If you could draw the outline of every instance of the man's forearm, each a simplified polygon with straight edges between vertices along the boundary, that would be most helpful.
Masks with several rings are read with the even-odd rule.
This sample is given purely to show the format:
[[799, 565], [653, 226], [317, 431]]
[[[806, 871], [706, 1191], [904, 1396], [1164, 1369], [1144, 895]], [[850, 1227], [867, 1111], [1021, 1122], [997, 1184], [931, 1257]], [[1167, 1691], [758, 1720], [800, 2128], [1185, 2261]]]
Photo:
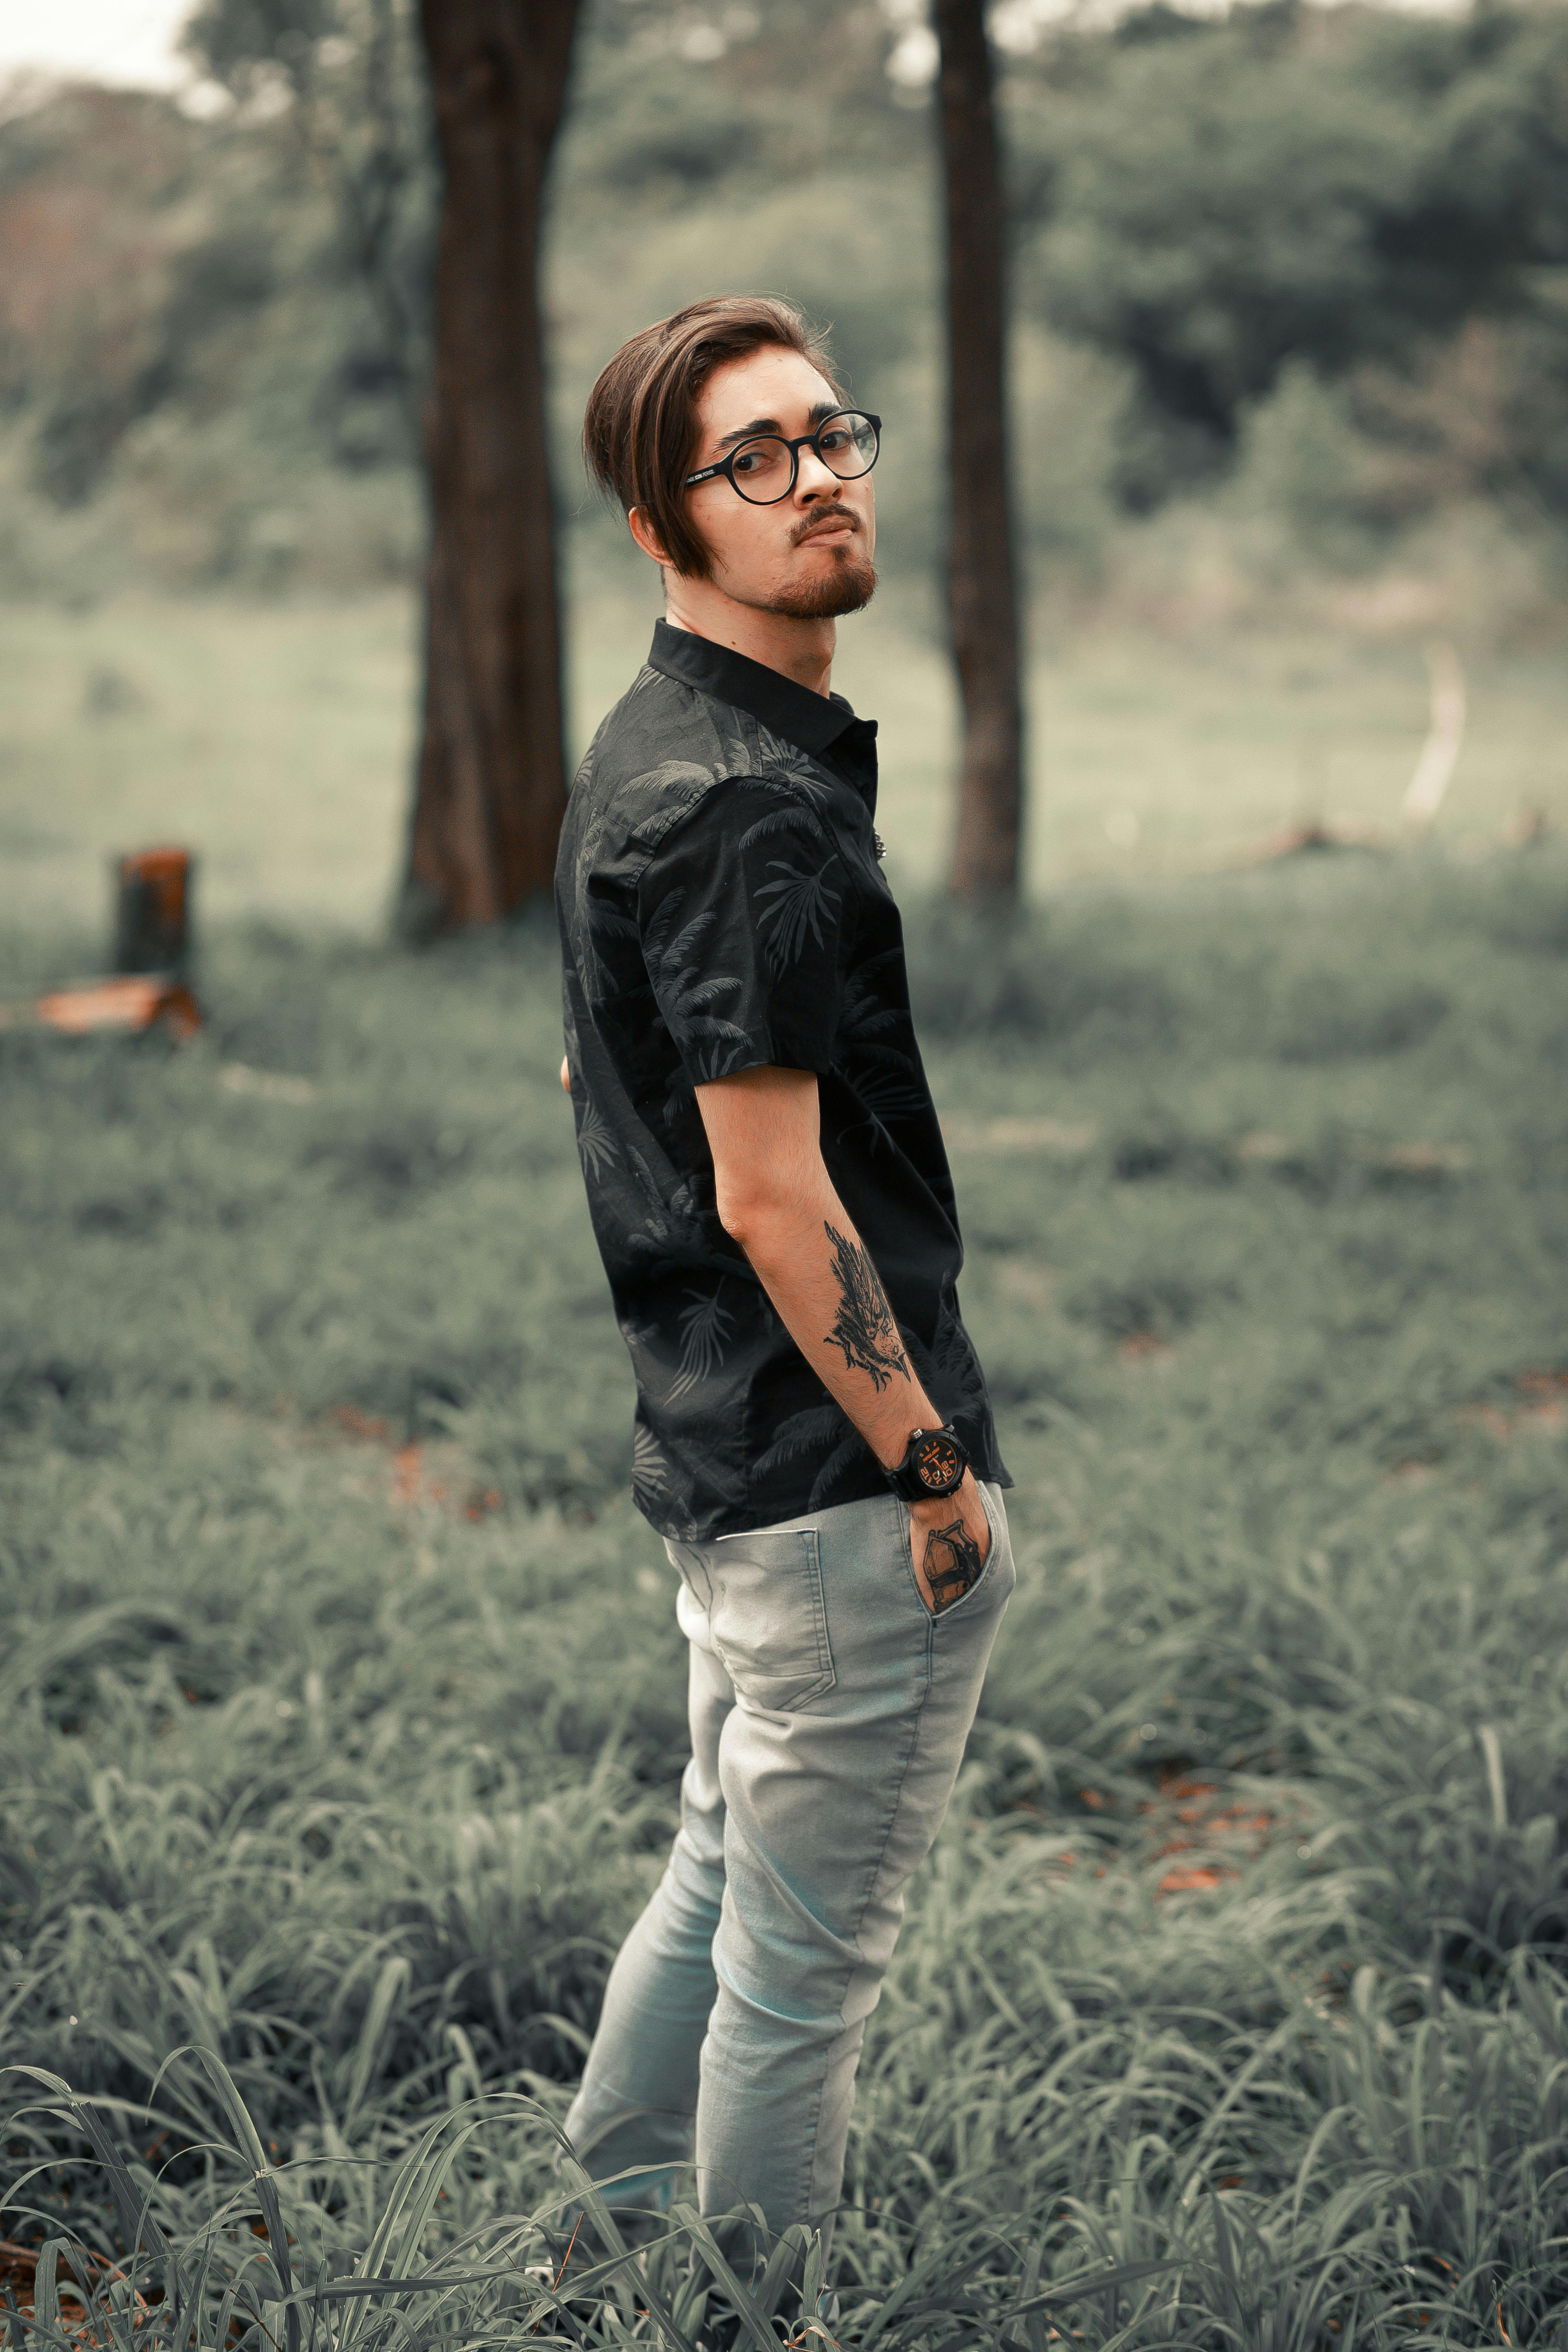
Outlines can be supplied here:
[[[726, 1231], [742, 1246], [799, 1350], [885, 1468], [902, 1461], [912, 1428], [940, 1426], [942, 1417], [911, 1370], [878, 1269], [833, 1186], [820, 1150], [818, 1083], [809, 1072], [763, 1066], [696, 1089], [713, 1156], [717, 1205]], [[909, 1503], [911, 1565], [926, 1607], [935, 1615], [962, 1598], [983, 1572], [992, 1539], [984, 1502], [971, 1471], [952, 1495]]]
[[735, 1235], [797, 1347], [884, 1466], [901, 1459], [912, 1428], [938, 1426], [942, 1419], [909, 1363], [887, 1295], [873, 1261], [826, 1175], [822, 1182], [796, 1197], [755, 1210]]

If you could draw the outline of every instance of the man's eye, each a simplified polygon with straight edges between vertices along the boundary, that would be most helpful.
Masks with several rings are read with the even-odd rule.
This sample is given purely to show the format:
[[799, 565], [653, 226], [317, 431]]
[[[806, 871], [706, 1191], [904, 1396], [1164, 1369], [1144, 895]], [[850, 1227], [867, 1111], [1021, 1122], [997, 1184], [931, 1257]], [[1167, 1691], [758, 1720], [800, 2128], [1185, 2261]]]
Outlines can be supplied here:
[[845, 428], [837, 428], [820, 436], [819, 446], [826, 453], [839, 453], [849, 445], [850, 436]]

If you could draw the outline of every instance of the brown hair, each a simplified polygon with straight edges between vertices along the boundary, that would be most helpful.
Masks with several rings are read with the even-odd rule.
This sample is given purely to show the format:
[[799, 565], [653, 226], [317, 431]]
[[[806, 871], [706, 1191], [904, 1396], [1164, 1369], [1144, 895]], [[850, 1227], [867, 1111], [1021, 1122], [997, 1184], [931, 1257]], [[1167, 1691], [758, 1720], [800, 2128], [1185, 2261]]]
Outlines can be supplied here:
[[698, 437], [697, 407], [703, 388], [720, 367], [771, 345], [797, 352], [823, 373], [838, 394], [824, 340], [786, 299], [766, 296], [717, 296], [690, 305], [637, 333], [616, 353], [593, 387], [584, 420], [584, 453], [588, 467], [605, 493], [616, 497], [625, 509], [639, 509], [678, 574], [704, 579], [710, 572], [710, 553], [687, 511], [682, 478], [690, 468]]

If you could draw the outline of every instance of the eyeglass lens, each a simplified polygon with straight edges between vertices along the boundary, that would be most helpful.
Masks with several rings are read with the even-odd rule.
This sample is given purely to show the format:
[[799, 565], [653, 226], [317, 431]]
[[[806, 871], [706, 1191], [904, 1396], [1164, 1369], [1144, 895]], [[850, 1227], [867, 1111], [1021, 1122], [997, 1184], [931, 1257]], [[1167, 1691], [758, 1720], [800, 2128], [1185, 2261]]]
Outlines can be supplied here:
[[[734, 452], [731, 474], [736, 489], [751, 503], [773, 503], [787, 495], [792, 486], [791, 449], [783, 439], [765, 436], [741, 445]], [[843, 412], [828, 420], [815, 442], [825, 465], [841, 479], [854, 478], [870, 470], [878, 453], [878, 435], [868, 417], [858, 412]]]

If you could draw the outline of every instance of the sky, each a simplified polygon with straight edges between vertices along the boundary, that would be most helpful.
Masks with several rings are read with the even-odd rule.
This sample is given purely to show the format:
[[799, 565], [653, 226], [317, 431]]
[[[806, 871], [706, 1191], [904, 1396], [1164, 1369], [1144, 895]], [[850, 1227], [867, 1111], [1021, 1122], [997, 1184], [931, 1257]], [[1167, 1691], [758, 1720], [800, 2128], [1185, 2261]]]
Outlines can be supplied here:
[[[179, 31], [194, 0], [49, 0], [46, 7], [32, 0], [0, 0], [0, 83], [18, 70], [32, 69], [143, 86], [172, 87], [189, 79], [175, 46]], [[934, 64], [934, 42], [923, 26], [924, 0], [883, 0], [885, 12], [906, 30], [889, 68], [895, 79], [924, 84]], [[1004, 0], [994, 12], [994, 29], [1002, 47], [1026, 48], [1033, 45], [1039, 21], [1061, 13], [1065, 0]], [[1446, 0], [1405, 0], [1405, 5], [1443, 6]], [[1215, 0], [1184, 0], [1205, 14]]]
[[49, 0], [43, 7], [35, 0], [0, 0], [0, 80], [23, 68], [138, 85], [170, 86], [186, 78], [175, 48], [178, 33], [192, 6], [192, 0]]

